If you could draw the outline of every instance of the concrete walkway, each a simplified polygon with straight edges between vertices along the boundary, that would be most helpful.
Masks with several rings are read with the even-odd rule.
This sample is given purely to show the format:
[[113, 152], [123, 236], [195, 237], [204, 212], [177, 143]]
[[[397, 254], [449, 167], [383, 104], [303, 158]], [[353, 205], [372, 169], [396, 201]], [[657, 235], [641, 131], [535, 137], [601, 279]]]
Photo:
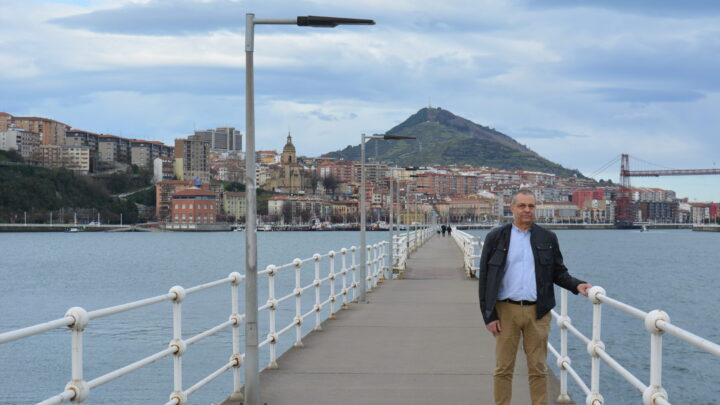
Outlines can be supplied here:
[[[263, 371], [261, 375], [261, 403], [269, 405], [300, 404], [341, 404], [345, 405], [404, 404], [492, 404], [492, 375], [494, 367], [494, 339], [485, 329], [478, 305], [476, 281], [467, 280], [462, 269], [461, 252], [452, 239], [435, 236], [412, 255], [403, 280], [387, 281], [368, 295], [368, 304], [355, 304], [323, 324], [323, 331], [311, 333], [303, 340], [305, 348], [291, 349], [278, 359], [279, 369]], [[530, 405], [524, 356], [518, 356], [514, 386], [513, 404]], [[550, 378], [550, 400], [557, 398], [557, 380]]]

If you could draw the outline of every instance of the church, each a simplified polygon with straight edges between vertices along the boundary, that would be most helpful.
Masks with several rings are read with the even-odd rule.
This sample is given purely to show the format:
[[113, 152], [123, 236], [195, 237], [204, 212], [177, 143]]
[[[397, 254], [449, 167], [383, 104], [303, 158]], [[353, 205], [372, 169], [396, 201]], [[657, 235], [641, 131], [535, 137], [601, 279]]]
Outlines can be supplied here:
[[268, 181], [265, 185], [265, 188], [278, 192], [288, 194], [303, 194], [312, 193], [312, 182], [309, 173], [305, 172], [304, 168], [298, 161], [295, 147], [292, 142], [292, 138], [289, 132], [286, 144], [283, 149], [280, 166], [274, 168]]

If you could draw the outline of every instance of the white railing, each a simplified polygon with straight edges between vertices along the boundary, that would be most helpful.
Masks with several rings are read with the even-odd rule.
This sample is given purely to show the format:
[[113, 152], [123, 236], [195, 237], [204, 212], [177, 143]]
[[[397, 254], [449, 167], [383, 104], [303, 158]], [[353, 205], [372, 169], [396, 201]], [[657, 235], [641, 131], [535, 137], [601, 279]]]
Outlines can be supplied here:
[[467, 277], [470, 278], [477, 275], [477, 271], [479, 271], [479, 261], [482, 248], [482, 243], [479, 238], [468, 233], [456, 229], [451, 232], [451, 235], [463, 253], [464, 269]]
[[393, 261], [392, 266], [393, 270], [400, 274], [405, 270], [410, 253], [416, 250], [424, 244], [427, 240], [433, 236], [433, 230], [429, 227], [423, 227], [419, 229], [396, 235], [393, 238]]
[[[66, 327], [71, 328], [71, 379], [61, 393], [38, 403], [42, 405], [58, 404], [69, 401], [75, 404], [82, 404], [93, 389], [153, 363], [172, 354], [174, 361], [174, 388], [166, 405], [184, 405], [190, 395], [229, 370], [233, 369], [233, 396], [241, 397], [241, 378], [240, 370], [245, 354], [240, 352], [240, 326], [246, 315], [239, 313], [239, 285], [246, 277], [234, 271], [225, 278], [186, 289], [180, 286], [173, 286], [167, 294], [89, 312], [79, 307], [70, 308], [63, 318], [0, 334], [0, 344], [6, 343]], [[333, 318], [338, 310], [339, 299], [344, 309], [358, 297], [359, 275], [359, 266], [356, 259], [357, 247], [352, 247], [323, 255], [317, 254], [305, 259], [296, 259], [291, 263], [279, 266], [272, 265], [257, 273], [268, 276], [268, 302], [258, 309], [268, 311], [269, 323], [267, 337], [258, 346], [270, 345], [270, 360], [267, 368], [277, 368], [277, 344], [285, 333], [295, 330], [294, 346], [302, 346], [302, 325], [305, 319], [314, 315], [315, 321], [315, 330], [320, 330], [321, 311], [329, 305], [329, 317]], [[84, 330], [90, 325], [92, 320], [117, 314], [160, 303], [172, 300], [173, 322], [173, 332], [168, 348], [130, 364], [88, 381], [84, 377], [83, 340]], [[189, 338], [183, 340], [182, 315], [183, 301], [189, 294], [230, 284], [231, 290], [230, 316], [228, 320]], [[232, 348], [229, 361], [223, 364], [215, 371], [188, 388], [183, 385], [183, 355], [190, 346], [228, 328], [232, 328]], [[388, 241], [366, 246], [368, 251], [366, 287], [369, 292], [377, 286], [390, 266], [386, 264]], [[294, 290], [290, 293], [277, 299], [275, 278], [281, 271], [294, 268], [295, 276]], [[278, 328], [276, 312], [283, 303], [294, 301], [295, 315], [288, 324]], [[313, 262], [314, 278], [310, 284], [301, 285], [302, 266]], [[302, 294], [314, 289], [315, 297], [313, 308], [303, 308]], [[340, 256], [340, 269], [336, 272], [336, 256]], [[327, 270], [321, 276], [323, 260]], [[325, 294], [321, 291], [323, 285], [329, 285]]]
[[[568, 373], [586, 395], [586, 405], [603, 405], [604, 400], [600, 392], [600, 360], [602, 360], [641, 393], [642, 403], [646, 405], [669, 405], [668, 394], [662, 385], [662, 334], [668, 333], [708, 353], [720, 357], [720, 345], [700, 337], [670, 323], [669, 317], [664, 311], [656, 310], [645, 312], [608, 296], [602, 287], [596, 286], [591, 288], [588, 297], [593, 305], [592, 338], [586, 337], [573, 326], [567, 314], [568, 305], [566, 289], [561, 290], [561, 299], [560, 314], [553, 310], [552, 314], [560, 329], [561, 348], [559, 353], [549, 342], [547, 347], [555, 357], [560, 371], [560, 393], [557, 403], [571, 403], [567, 391], [567, 379]], [[650, 335], [650, 381], [647, 385], [625, 368], [607, 352], [601, 337], [601, 320], [602, 304], [606, 304], [642, 320], [644, 327]], [[568, 331], [587, 345], [587, 351], [591, 358], [591, 367], [590, 388], [572, 367], [567, 348], [568, 340]]]

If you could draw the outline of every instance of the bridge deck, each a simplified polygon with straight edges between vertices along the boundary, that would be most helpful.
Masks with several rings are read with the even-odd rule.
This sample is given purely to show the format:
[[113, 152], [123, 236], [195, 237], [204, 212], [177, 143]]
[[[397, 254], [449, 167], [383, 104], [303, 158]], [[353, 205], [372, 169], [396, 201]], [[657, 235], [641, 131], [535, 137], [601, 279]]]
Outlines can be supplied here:
[[[464, 278], [461, 254], [451, 237], [434, 237], [411, 256], [404, 280], [387, 281], [368, 295], [368, 305], [354, 305], [323, 324], [323, 331], [309, 334], [304, 340], [304, 349], [291, 349], [278, 359], [279, 370], [264, 370], [261, 375], [261, 403], [271, 405], [296, 404], [463, 404], [492, 404], [492, 376], [494, 365], [494, 339], [485, 329], [477, 303], [477, 284]], [[521, 354], [517, 362], [513, 404], [530, 404], [525, 361]], [[557, 381], [550, 377], [550, 400], [557, 398]]]

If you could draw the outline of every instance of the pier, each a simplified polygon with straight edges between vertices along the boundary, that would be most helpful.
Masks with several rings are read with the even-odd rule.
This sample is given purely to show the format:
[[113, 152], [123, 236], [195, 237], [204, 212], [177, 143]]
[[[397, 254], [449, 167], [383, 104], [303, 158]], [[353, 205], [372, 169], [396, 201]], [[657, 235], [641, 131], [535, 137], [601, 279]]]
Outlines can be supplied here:
[[[259, 310], [268, 321], [259, 332], [261, 349], [260, 404], [386, 404], [491, 403], [494, 362], [494, 338], [486, 331], [477, 302], [477, 282], [470, 276], [477, 271], [481, 239], [457, 229], [448, 237], [437, 236], [433, 227], [421, 228], [394, 236], [392, 244], [385, 240], [367, 246], [367, 272], [363, 280], [358, 258], [361, 249], [355, 246], [299, 258], [285, 264], [269, 265], [257, 275], [265, 279]], [[239, 304], [245, 276], [234, 271], [223, 278], [190, 287], [176, 285], [159, 295], [99, 309], [71, 308], [60, 318], [9, 331], [0, 331], [0, 345], [61, 329], [69, 334], [71, 364], [47, 364], [64, 375], [70, 367], [71, 379], [66, 385], [52, 385], [55, 395], [28, 399], [44, 405], [67, 403], [82, 404], [94, 390], [163, 359], [172, 359], [172, 367], [161, 367], [160, 377], [166, 382], [172, 375], [172, 388], [152, 381], [153, 393], [168, 392], [166, 405], [198, 403], [189, 397], [225, 373], [233, 380], [212, 395], [215, 402], [225, 397], [224, 405], [242, 405], [242, 374], [245, 369], [242, 327], [246, 319]], [[669, 315], [660, 309], [646, 311], [623, 302], [596, 286], [590, 290], [588, 299], [569, 298], [562, 289], [551, 325], [559, 332], [559, 342], [550, 340], [547, 363], [559, 366], [557, 377], [549, 373], [549, 403], [568, 403], [569, 383], [573, 383], [574, 400], [581, 404], [604, 405], [603, 395], [618, 391], [617, 384], [600, 383], [600, 367], [607, 367], [627, 382], [634, 392], [622, 398], [654, 405], [668, 405], [676, 389], [666, 391], [663, 385], [663, 335], [670, 335], [712, 356], [720, 357], [720, 345], [672, 324]], [[103, 363], [106, 359], [83, 355], [85, 333], [96, 328], [96, 320], [155, 305], [166, 306], [173, 325], [161, 339], [163, 349], [143, 358], [125, 358], [126, 365], [110, 370], [83, 372], [87, 365]], [[636, 364], [622, 365], [618, 340], [602, 341], [602, 316], [635, 318], [628, 336], [650, 339], [649, 360], [644, 367], [651, 375], [633, 375]], [[184, 298], [206, 290], [214, 290], [228, 310], [203, 330], [183, 322], [185, 308], [194, 308], [199, 302]], [[515, 371], [513, 405], [530, 403], [525, 360], [520, 349]], [[577, 329], [568, 315], [568, 306], [592, 305], [592, 331]], [[184, 353], [206, 343], [225, 352], [229, 356], [184, 363]], [[204, 377], [196, 375], [189, 381], [182, 380], [188, 369], [216, 370]], [[368, 303], [359, 303], [361, 282], [366, 284]], [[205, 341], [215, 334], [226, 334], [222, 344]], [[582, 351], [568, 350], [568, 340], [581, 344]], [[124, 395], [121, 389], [111, 395]]]
[[[403, 280], [386, 280], [368, 295], [368, 303], [350, 306], [322, 324], [322, 331], [309, 333], [303, 340], [304, 347], [291, 349], [277, 359], [278, 369], [265, 369], [260, 376], [261, 404], [293, 404], [490, 404], [493, 398], [494, 338], [485, 328], [478, 304], [476, 282], [467, 280], [462, 253], [452, 237], [434, 237], [409, 257]], [[525, 360], [520, 349], [514, 382], [513, 404], [530, 404]], [[550, 403], [558, 396], [558, 381], [551, 375], [549, 379]], [[243, 402], [227, 400], [223, 405], [239, 405]]]

